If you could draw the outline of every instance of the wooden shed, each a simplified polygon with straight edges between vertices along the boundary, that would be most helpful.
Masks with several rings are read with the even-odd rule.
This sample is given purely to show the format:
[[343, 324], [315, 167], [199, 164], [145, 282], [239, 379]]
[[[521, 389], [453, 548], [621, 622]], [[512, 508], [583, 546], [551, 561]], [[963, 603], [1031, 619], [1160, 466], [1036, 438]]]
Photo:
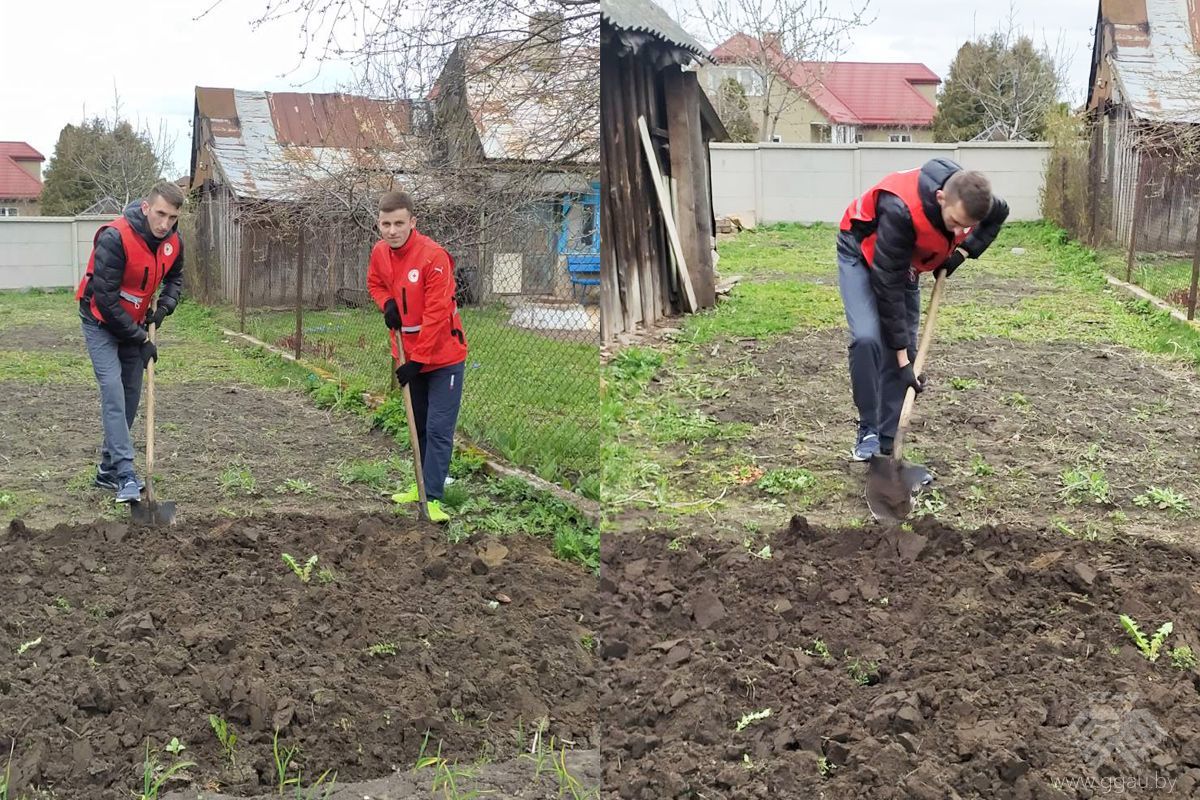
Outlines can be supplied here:
[[[714, 306], [715, 286], [712, 255], [715, 237], [708, 142], [729, 137], [698, 80], [695, 67], [710, 60], [705, 48], [651, 0], [611, 0], [601, 6], [601, 181], [601, 323], [602, 339], [608, 342], [623, 332], [655, 328], [662, 318]], [[678, 268], [680, 254], [686, 269]]]

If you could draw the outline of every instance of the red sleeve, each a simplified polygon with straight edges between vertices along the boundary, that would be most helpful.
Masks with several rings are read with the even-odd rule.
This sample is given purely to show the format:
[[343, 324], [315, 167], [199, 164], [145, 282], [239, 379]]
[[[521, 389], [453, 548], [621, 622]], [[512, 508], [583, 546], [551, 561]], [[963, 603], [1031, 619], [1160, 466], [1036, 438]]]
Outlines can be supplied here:
[[434, 360], [439, 337], [447, 334], [453, 311], [453, 287], [451, 263], [447, 253], [439, 249], [424, 270], [424, 301], [421, 331], [415, 343], [407, 353], [408, 359], [421, 363], [429, 363]]
[[367, 277], [367, 287], [369, 292], [379, 309], [383, 310], [388, 300], [394, 299], [392, 295], [390, 275], [391, 267], [389, 254], [381, 252], [377, 245], [372, 251], [370, 256]]

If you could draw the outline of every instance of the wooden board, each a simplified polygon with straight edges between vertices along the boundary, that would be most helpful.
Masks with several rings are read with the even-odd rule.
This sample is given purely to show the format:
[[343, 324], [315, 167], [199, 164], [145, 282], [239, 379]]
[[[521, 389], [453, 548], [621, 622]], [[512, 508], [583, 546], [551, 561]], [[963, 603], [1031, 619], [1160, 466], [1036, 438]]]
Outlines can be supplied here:
[[683, 248], [671, 209], [670, 203], [663, 186], [663, 177], [644, 116], [639, 116], [638, 121], [644, 153], [652, 174], [654, 186], [658, 200], [659, 209], [668, 232], [669, 240], [677, 261], [680, 284], [683, 289], [686, 302], [685, 312], [693, 312], [697, 310], [697, 304]]

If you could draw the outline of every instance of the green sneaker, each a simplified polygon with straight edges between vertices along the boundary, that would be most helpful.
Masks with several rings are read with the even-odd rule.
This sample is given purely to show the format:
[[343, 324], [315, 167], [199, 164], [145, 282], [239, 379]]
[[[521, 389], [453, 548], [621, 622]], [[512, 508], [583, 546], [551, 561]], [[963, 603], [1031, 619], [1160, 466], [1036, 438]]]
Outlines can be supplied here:
[[430, 521], [437, 523], [446, 522], [450, 520], [449, 514], [443, 509], [439, 500], [433, 499], [428, 501], [427, 508]]
[[414, 503], [419, 501], [419, 495], [417, 486], [414, 482], [406, 491], [392, 495], [392, 500], [396, 503]]

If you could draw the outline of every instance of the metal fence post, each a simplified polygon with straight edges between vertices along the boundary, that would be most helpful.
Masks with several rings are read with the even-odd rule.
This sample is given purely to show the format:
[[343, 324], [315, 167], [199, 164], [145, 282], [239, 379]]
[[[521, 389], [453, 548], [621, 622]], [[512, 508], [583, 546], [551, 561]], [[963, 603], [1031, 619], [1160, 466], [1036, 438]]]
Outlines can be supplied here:
[[296, 269], [296, 320], [295, 343], [295, 357], [300, 360], [302, 352], [303, 324], [303, 290], [304, 260], [304, 248], [305, 240], [303, 227], [301, 227], [298, 235]]
[[1132, 268], [1135, 256], [1140, 214], [1142, 208], [1144, 188], [1142, 184], [1143, 166], [1143, 157], [1138, 155], [1134, 186], [1134, 204], [1131, 222], [1130, 235], [1127, 258], [1126, 283], [1132, 282]]
[[1197, 211], [1197, 218], [1196, 235], [1193, 247], [1193, 262], [1188, 300], [1187, 319], [1190, 321], [1194, 319], [1197, 302], [1197, 297], [1198, 279], [1200, 279], [1200, 210]]

